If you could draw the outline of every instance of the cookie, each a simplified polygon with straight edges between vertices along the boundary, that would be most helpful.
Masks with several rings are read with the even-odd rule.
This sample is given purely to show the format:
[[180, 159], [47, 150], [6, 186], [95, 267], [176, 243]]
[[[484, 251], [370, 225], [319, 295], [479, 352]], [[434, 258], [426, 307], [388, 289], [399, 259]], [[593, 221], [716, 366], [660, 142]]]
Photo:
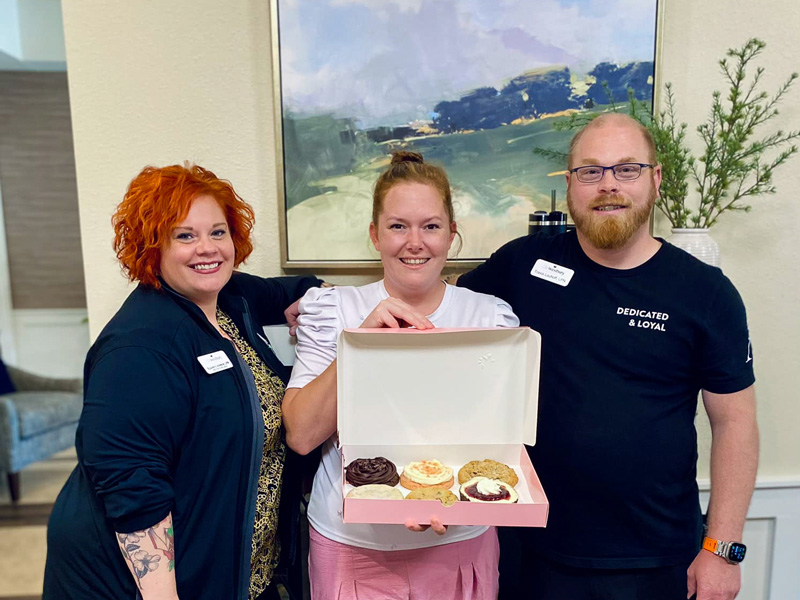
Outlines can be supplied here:
[[444, 465], [439, 460], [432, 459], [428, 460], [411, 462], [405, 466], [400, 477], [400, 484], [404, 487], [410, 490], [416, 489], [422, 487], [428, 487], [449, 488], [454, 484], [453, 469]]
[[348, 498], [373, 499], [392, 499], [403, 500], [403, 493], [398, 489], [384, 484], [366, 484], [352, 489], [346, 496]]
[[518, 495], [514, 488], [507, 483], [497, 479], [491, 479], [484, 477], [474, 477], [461, 485], [459, 489], [460, 498], [471, 502], [486, 503], [516, 503], [518, 500]]
[[450, 506], [459, 500], [458, 498], [453, 492], [448, 489], [426, 487], [428, 488], [418, 488], [411, 491], [406, 497], [406, 499], [415, 500], [438, 500], [445, 506]]
[[371, 459], [363, 458], [357, 459], [351, 462], [345, 469], [345, 478], [347, 482], [356, 487], [371, 484], [385, 484], [391, 486], [395, 486], [399, 481], [396, 465], [384, 457], [376, 457]]
[[471, 461], [465, 464], [458, 472], [458, 480], [460, 485], [474, 477], [486, 477], [492, 479], [498, 479], [507, 483], [513, 487], [517, 485], [519, 479], [513, 468], [499, 462], [489, 459], [485, 459], [481, 461]]

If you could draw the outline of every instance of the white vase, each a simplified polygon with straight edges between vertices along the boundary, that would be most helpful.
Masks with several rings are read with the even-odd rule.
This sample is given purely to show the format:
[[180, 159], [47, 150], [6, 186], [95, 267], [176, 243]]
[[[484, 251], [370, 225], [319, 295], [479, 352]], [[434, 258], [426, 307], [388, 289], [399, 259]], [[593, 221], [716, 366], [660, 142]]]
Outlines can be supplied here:
[[719, 247], [717, 243], [710, 237], [708, 228], [673, 228], [669, 242], [702, 261], [713, 266], [720, 267], [721, 261]]

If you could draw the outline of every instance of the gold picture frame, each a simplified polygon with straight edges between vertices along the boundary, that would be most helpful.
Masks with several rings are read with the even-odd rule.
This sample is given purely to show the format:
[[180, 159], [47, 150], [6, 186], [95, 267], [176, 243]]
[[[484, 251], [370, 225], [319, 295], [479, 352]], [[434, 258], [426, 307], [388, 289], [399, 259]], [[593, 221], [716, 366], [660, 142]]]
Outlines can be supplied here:
[[[576, 20], [574, 38], [591, 36], [586, 22], [613, 20], [614, 39], [635, 38], [635, 43], [620, 45], [618, 61], [591, 60], [553, 43], [520, 24], [537, 12], [535, 0], [518, 0], [523, 10], [505, 30], [489, 27], [502, 19], [498, 7], [483, 3], [455, 0], [417, 4], [396, 0], [379, 3], [337, 3], [330, 0], [271, 0], [272, 60], [276, 146], [276, 177], [280, 206], [281, 266], [287, 269], [354, 270], [379, 268], [379, 258], [368, 240], [372, 185], [394, 149], [411, 149], [446, 167], [453, 187], [456, 218], [465, 241], [462, 251], [447, 264], [458, 269], [475, 267], [504, 242], [527, 233], [528, 213], [550, 207], [552, 189], [556, 192], [558, 209], [566, 211], [564, 177], [546, 177], [561, 167], [531, 153], [534, 146], [564, 149], [572, 133], [551, 128], [556, 119], [577, 110], [603, 110], [599, 94], [603, 76], [615, 102], [627, 102], [627, 87], [632, 87], [639, 98], [658, 102], [656, 80], [661, 12], [657, 0], [646, 1], [628, 21], [631, 31], [627, 33], [612, 5]], [[446, 53], [465, 46], [472, 34], [477, 46], [492, 49], [494, 44], [506, 44], [508, 71], [481, 80], [482, 73], [462, 75]], [[435, 36], [454, 27], [418, 11], [446, 4], [439, 17], [456, 14], [457, 20], [490, 23], [447, 34], [453, 39], [438, 45]], [[413, 89], [397, 94], [394, 118], [381, 110], [386, 88], [405, 84]], [[532, 59], [528, 69], [521, 48], [530, 56], [555, 57], [550, 65]], [[444, 81], [439, 92], [425, 77]], [[369, 71], [369, 61], [382, 61], [382, 68]], [[580, 0], [576, 5], [589, 7], [589, 0]], [[460, 55], [464, 71], [470, 64]]]

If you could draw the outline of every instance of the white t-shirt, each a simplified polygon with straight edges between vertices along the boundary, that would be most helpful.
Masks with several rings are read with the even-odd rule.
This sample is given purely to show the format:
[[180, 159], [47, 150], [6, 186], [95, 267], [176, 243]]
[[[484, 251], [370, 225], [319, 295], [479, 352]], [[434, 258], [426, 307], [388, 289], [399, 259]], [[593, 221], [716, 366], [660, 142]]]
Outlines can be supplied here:
[[[345, 328], [358, 328], [379, 302], [389, 297], [382, 281], [364, 286], [354, 287], [310, 288], [300, 303], [299, 326], [297, 332], [296, 361], [287, 388], [302, 388], [323, 372], [336, 359], [338, 334]], [[341, 457], [334, 435], [322, 446], [322, 459], [315, 476], [308, 512], [309, 523], [321, 534], [330, 539], [353, 546], [379, 550], [403, 550], [447, 544], [476, 537], [486, 531], [487, 527], [449, 526], [446, 534], [440, 537], [431, 530], [422, 533], [412, 532], [401, 525], [345, 524], [342, 519], [342, 476]], [[516, 327], [520, 323], [508, 304], [496, 297], [448, 285], [441, 304], [428, 318], [436, 327]]]

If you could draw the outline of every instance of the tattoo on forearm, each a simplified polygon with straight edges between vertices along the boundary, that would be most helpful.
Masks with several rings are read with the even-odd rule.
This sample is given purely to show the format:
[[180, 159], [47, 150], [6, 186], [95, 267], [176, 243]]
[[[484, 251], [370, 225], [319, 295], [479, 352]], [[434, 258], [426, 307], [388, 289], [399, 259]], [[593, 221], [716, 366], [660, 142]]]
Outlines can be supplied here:
[[[149, 573], [158, 569], [163, 554], [168, 559], [168, 571], [174, 570], [174, 533], [171, 516], [157, 525], [146, 530], [126, 534], [118, 533], [116, 535], [124, 557], [131, 567], [139, 589], [142, 589], [142, 579]], [[141, 541], [148, 538], [155, 549], [162, 554], [152, 554], [146, 550], [141, 548]]]
[[[147, 530], [149, 536], [154, 547], [161, 552], [168, 560], [168, 568], [171, 572], [174, 568], [174, 531], [171, 522], [160, 524], [160, 534], [154, 527]], [[165, 527], [162, 525], [169, 525]]]

